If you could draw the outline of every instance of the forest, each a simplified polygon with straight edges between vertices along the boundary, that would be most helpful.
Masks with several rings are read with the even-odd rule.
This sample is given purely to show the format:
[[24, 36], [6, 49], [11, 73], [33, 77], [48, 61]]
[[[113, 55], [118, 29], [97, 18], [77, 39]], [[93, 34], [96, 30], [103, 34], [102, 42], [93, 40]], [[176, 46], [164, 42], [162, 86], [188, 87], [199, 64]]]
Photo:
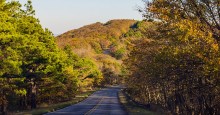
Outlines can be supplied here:
[[69, 100], [74, 97], [77, 91], [85, 90], [85, 88], [90, 88], [94, 86], [100, 86], [103, 76], [96, 64], [95, 64], [89, 59], [85, 58], [81, 58], [72, 52], [69, 46], [67, 46], [62, 49], [59, 48], [56, 43], [56, 39], [48, 29], [43, 29], [39, 22], [39, 20], [34, 17], [34, 11], [30, 1], [25, 5], [25, 9], [22, 9], [20, 3], [14, 1], [10, 2], [0, 0], [0, 5], [0, 53], [0, 101], [0, 109], [3, 114], [8, 111], [14, 110], [31, 109], [36, 108], [39, 103], [56, 103]]
[[158, 0], [144, 1], [145, 7], [139, 9], [145, 19], [141, 21], [124, 19], [111, 20], [105, 23], [99, 22], [66, 32], [56, 37], [49, 30], [42, 27], [39, 20], [35, 16], [35, 11], [30, 0], [23, 7], [19, 2], [13, 1], [0, 0], [0, 114], [6, 114], [11, 111], [35, 109], [42, 103], [53, 104], [68, 101], [75, 97], [79, 93], [98, 87], [102, 87], [106, 85], [123, 84], [127, 87], [125, 91], [135, 102], [148, 106], [150, 110], [154, 108], [162, 108], [164, 113], [178, 115], [216, 115], [220, 113], [220, 53], [219, 49], [220, 41], [220, 0]]
[[220, 74], [219, 50], [220, 28], [220, 0], [153, 0], [149, 2], [146, 2], [145, 8], [140, 10], [146, 18], [146, 20], [154, 22], [154, 26], [146, 27], [143, 32], [146, 38], [136, 42], [134, 47], [127, 59], [124, 61], [128, 68], [127, 85], [129, 94], [138, 102], [145, 104], [149, 104], [152, 107], [158, 105], [171, 114], [178, 115], [216, 115], [220, 113], [220, 81], [219, 72]]

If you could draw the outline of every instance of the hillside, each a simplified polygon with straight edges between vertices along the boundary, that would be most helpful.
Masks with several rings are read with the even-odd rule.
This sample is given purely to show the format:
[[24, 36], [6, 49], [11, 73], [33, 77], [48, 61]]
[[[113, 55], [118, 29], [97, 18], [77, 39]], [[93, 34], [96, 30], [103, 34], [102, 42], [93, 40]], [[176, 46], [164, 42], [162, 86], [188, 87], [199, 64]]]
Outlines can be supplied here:
[[79, 56], [85, 58], [87, 58], [92, 59], [102, 72], [106, 79], [105, 82], [107, 81], [112, 83], [115, 82], [122, 73], [123, 67], [121, 66], [122, 62], [122, 59], [126, 57], [127, 51], [127, 45], [125, 41], [125, 38], [126, 34], [134, 28], [138, 21], [132, 20], [111, 20], [104, 24], [103, 24], [99, 22], [89, 25], [82, 27], [78, 29], [71, 30], [57, 37], [57, 43], [59, 47], [63, 48], [66, 46], [70, 46], [73, 52]]
[[126, 33], [135, 22], [138, 22], [134, 20], [127, 20], [123, 19], [125, 20], [113, 20], [106, 22], [108, 23], [103, 24], [99, 22], [89, 25], [82, 27], [78, 29], [71, 30], [57, 37], [60, 39], [61, 38], [83, 38], [100, 37], [104, 37], [106, 38], [111, 36], [112, 37], [116, 37], [116, 38], [120, 37], [123, 33]]

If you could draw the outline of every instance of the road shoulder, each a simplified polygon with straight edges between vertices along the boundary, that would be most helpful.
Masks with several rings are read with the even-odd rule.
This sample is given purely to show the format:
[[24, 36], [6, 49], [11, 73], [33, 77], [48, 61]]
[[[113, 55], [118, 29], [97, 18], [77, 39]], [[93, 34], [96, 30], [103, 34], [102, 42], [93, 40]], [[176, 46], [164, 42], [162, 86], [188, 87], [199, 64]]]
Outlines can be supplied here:
[[158, 115], [158, 113], [147, 110], [147, 109], [136, 104], [131, 100], [130, 101], [128, 97], [122, 90], [120, 91], [119, 91], [118, 95], [120, 103], [121, 103], [125, 111], [130, 115]]
[[31, 110], [27, 110], [11, 113], [13, 115], [39, 115], [46, 114], [46, 113], [55, 111], [69, 106], [80, 102], [84, 100], [94, 93], [94, 92], [98, 90], [97, 88], [97, 90], [93, 90], [84, 92], [77, 95], [76, 96], [76, 97], [69, 101], [56, 104], [49, 105], [45, 107], [40, 107], [36, 109]]

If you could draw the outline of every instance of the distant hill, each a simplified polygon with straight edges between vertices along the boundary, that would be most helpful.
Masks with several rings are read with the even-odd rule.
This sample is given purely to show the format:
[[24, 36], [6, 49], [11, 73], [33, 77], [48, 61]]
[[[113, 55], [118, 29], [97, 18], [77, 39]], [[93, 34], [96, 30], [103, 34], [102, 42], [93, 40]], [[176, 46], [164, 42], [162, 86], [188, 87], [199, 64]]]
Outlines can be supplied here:
[[137, 29], [140, 22], [133, 20], [122, 19], [120, 20], [112, 20], [105, 23], [104, 24], [99, 22], [89, 25], [82, 27], [78, 29], [71, 30], [62, 34], [58, 36], [57, 37], [57, 43], [59, 47], [63, 48], [67, 45], [71, 47], [73, 52], [81, 57], [92, 59], [99, 67], [103, 74], [109, 76], [109, 78], [115, 78], [119, 76], [123, 73], [122, 61], [126, 56], [128, 52], [127, 43], [129, 42], [127, 37], [134, 35], [136, 34], [135, 29]]
[[[118, 51], [119, 49], [123, 50], [124, 45], [121, 38], [126, 34], [137, 21], [135, 20], [127, 20], [123, 19], [125, 20], [113, 20], [106, 22], [108, 23], [103, 24], [99, 22], [89, 25], [82, 27], [78, 29], [71, 30], [65, 33], [58, 36], [57, 37], [57, 41], [58, 45], [62, 48], [66, 46], [67, 45], [71, 46], [75, 52], [77, 54], [84, 57], [91, 56], [93, 55], [91, 54], [105, 54], [110, 55], [118, 59], [123, 57], [118, 55], [120, 54], [115, 54], [117, 49]], [[120, 53], [119, 51], [116, 53]]]
[[103, 24], [99, 22], [89, 25], [82, 27], [78, 29], [71, 30], [65, 33], [57, 37], [59, 38], [81, 38], [100, 37], [104, 37], [106, 38], [111, 36], [116, 38], [122, 35], [122, 34], [127, 32], [133, 24], [137, 22], [136, 20], [127, 20], [123, 19], [125, 20], [113, 20], [106, 22], [108, 23]]

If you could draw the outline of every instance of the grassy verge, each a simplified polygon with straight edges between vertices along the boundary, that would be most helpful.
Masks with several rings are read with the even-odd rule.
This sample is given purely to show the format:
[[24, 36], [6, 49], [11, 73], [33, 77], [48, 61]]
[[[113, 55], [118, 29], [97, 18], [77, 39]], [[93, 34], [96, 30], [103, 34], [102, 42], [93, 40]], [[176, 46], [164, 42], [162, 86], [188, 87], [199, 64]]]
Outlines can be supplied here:
[[14, 113], [11, 114], [16, 115], [40, 115], [50, 112], [58, 110], [64, 108], [73, 104], [79, 103], [80, 102], [87, 98], [87, 97], [96, 91], [97, 90], [92, 90], [94, 91], [90, 91], [84, 92], [80, 94], [76, 95], [76, 96], [73, 100], [69, 101], [56, 104], [53, 104], [46, 107], [41, 107], [36, 109], [23, 111]]
[[125, 95], [121, 90], [118, 94], [120, 103], [122, 104], [124, 108], [127, 112], [129, 115], [158, 115], [157, 113], [149, 111], [142, 107], [136, 104], [132, 101], [128, 99], [127, 95]]

